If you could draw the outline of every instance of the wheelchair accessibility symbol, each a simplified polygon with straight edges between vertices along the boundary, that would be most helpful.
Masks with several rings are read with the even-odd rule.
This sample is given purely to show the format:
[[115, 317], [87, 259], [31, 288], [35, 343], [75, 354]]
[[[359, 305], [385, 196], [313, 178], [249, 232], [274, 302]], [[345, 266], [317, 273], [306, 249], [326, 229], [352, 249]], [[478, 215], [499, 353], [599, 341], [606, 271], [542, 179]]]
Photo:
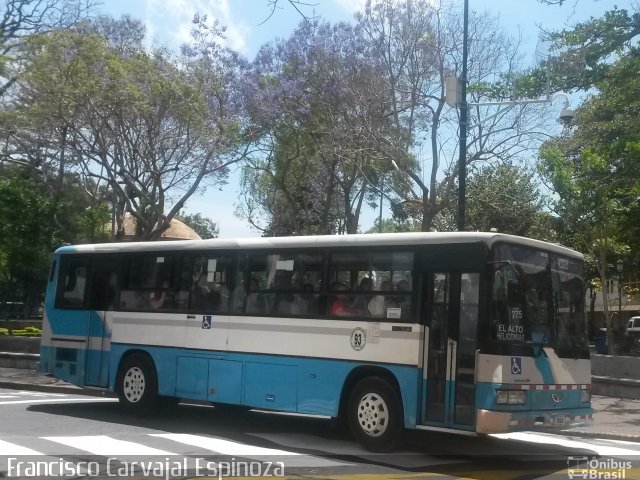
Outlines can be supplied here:
[[204, 315], [202, 319], [202, 329], [211, 329], [212, 325], [212, 316], [210, 315]]
[[522, 372], [522, 367], [521, 363], [522, 361], [521, 357], [511, 357], [511, 373], [515, 375], [520, 375]]

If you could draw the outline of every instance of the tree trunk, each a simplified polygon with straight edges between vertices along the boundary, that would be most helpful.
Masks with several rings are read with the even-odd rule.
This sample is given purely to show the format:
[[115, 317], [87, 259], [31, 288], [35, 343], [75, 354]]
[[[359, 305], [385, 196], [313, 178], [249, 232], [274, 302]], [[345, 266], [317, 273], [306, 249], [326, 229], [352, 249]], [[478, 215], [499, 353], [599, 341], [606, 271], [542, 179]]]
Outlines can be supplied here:
[[599, 270], [602, 288], [603, 300], [603, 313], [606, 321], [608, 353], [609, 355], [613, 355], [616, 353], [615, 340], [613, 329], [613, 324], [611, 316], [609, 312], [609, 298], [607, 285], [606, 266], [607, 268], [606, 255], [606, 248], [600, 248], [599, 263]]

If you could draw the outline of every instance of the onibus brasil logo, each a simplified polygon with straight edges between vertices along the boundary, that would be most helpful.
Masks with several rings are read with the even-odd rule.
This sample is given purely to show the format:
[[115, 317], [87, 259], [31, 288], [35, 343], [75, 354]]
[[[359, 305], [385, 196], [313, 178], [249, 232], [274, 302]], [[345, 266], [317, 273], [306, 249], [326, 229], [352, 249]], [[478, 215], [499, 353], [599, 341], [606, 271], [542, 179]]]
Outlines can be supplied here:
[[602, 458], [582, 456], [569, 456], [567, 460], [567, 471], [569, 479], [602, 480], [626, 479], [626, 471], [631, 470], [632, 466], [631, 461], [625, 461], [612, 458]]

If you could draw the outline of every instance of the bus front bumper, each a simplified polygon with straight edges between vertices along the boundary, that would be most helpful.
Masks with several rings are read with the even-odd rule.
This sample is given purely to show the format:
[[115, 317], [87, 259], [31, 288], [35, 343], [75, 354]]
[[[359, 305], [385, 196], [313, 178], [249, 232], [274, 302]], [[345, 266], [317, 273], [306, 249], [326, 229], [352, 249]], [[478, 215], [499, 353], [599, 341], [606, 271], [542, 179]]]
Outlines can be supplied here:
[[477, 410], [477, 423], [476, 432], [485, 434], [502, 433], [527, 430], [548, 429], [562, 429], [580, 426], [590, 425], [593, 420], [593, 410], [590, 408], [583, 408], [579, 409], [546, 411], [503, 412], [481, 409]]

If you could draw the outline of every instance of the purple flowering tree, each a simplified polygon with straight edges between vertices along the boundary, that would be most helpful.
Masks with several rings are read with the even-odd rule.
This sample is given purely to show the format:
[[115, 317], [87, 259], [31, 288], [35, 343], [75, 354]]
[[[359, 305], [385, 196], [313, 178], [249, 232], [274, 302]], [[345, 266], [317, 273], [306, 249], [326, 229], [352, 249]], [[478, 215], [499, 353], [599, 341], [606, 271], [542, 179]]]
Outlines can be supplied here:
[[258, 54], [246, 87], [250, 100], [248, 110], [257, 130], [262, 151], [248, 162], [244, 169], [245, 203], [239, 212], [268, 235], [315, 233], [356, 233], [363, 205], [379, 194], [380, 177], [389, 173], [391, 164], [384, 168], [380, 138], [397, 135], [398, 130], [389, 119], [384, 77], [361, 30], [351, 25], [304, 22], [288, 40], [264, 46]]
[[235, 54], [220, 46], [221, 27], [208, 25], [205, 18], [196, 17], [194, 21], [193, 41], [177, 58], [162, 50], [149, 52], [141, 48], [139, 31], [128, 21], [118, 25], [106, 21], [71, 32], [58, 32], [38, 39], [31, 47], [31, 69], [25, 77], [22, 111], [32, 124], [27, 127], [42, 127], [55, 141], [50, 146], [58, 151], [52, 159], [59, 167], [80, 173], [97, 192], [107, 190], [115, 212], [116, 238], [124, 233], [124, 218], [127, 213], [136, 219], [138, 239], [156, 240], [193, 194], [209, 185], [225, 182], [230, 165], [242, 159], [248, 147], [241, 95], [235, 88], [242, 73], [244, 63]]

